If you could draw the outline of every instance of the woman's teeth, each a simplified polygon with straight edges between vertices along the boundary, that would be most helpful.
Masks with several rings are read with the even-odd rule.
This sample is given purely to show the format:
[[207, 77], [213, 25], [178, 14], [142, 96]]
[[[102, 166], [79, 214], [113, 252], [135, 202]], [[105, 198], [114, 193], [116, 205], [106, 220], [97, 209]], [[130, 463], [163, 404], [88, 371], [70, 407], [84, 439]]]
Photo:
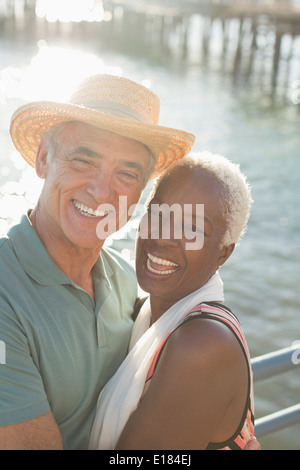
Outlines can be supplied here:
[[[148, 270], [153, 273], [163, 275], [170, 274], [176, 271], [176, 269], [178, 266], [177, 264], [167, 260], [160, 258], [159, 258], [148, 253], [147, 266]], [[163, 268], [159, 269], [155, 269], [151, 264], [151, 262], [162, 267], [162, 266], [175, 267], [175, 269], [167, 269]]]
[[82, 215], [89, 217], [103, 217], [108, 214], [104, 211], [94, 210], [84, 205], [75, 200], [73, 200], [73, 203], [74, 205]]

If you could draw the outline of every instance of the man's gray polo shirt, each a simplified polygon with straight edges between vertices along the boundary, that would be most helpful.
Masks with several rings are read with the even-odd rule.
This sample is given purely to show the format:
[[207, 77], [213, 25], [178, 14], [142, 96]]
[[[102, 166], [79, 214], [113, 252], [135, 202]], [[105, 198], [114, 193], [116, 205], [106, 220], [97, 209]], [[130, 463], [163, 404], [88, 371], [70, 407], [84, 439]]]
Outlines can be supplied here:
[[132, 323], [131, 317], [137, 290], [134, 270], [114, 250], [102, 249], [93, 271], [95, 290], [95, 301], [83, 290], [72, 282], [51, 259], [32, 226], [27, 216], [23, 216], [21, 222], [10, 230], [7, 237], [0, 239], [0, 340], [5, 349], [5, 363], [0, 363], [0, 425], [9, 425], [37, 417], [51, 410], [62, 433], [65, 449], [86, 449], [97, 400], [100, 390], [117, 368], [126, 355]]

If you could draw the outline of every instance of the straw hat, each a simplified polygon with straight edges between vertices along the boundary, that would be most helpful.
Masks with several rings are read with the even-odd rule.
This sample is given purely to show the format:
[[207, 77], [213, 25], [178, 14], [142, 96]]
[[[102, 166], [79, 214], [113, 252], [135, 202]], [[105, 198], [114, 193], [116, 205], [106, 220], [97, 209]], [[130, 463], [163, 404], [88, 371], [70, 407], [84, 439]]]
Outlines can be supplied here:
[[181, 130], [158, 126], [159, 110], [160, 103], [158, 97], [150, 90], [126, 78], [103, 74], [86, 78], [78, 87], [68, 102], [54, 102], [46, 101], [29, 103], [19, 108], [12, 117], [10, 131], [12, 139], [17, 149], [28, 163], [34, 167], [37, 152], [41, 136], [47, 128], [60, 123], [70, 121], [80, 121], [97, 127], [135, 140], [144, 144], [151, 150], [156, 162], [153, 178], [175, 161], [181, 158], [189, 152], [194, 142], [194, 135]]

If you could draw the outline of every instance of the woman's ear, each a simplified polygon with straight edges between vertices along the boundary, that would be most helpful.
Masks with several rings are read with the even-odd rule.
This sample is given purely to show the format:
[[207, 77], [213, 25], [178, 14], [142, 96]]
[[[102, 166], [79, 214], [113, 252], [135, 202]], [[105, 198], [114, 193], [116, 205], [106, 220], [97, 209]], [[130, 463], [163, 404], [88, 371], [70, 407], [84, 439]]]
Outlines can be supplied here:
[[47, 175], [48, 169], [48, 163], [47, 159], [48, 153], [48, 148], [43, 140], [41, 140], [41, 141], [38, 148], [36, 159], [36, 163], [35, 167], [38, 178], [39, 176], [41, 179], [45, 179]]
[[230, 256], [234, 250], [235, 246], [235, 243], [230, 244], [232, 245], [224, 246], [223, 249], [222, 247], [221, 254], [218, 261], [219, 263], [218, 265], [219, 267], [223, 265], [225, 262]]

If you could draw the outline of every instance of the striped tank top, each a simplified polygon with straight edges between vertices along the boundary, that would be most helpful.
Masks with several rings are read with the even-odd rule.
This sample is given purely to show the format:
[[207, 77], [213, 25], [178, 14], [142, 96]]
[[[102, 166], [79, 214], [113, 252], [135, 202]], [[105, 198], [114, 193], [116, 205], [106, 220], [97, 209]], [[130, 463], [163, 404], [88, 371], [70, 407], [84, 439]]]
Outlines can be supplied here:
[[168, 335], [161, 344], [156, 352], [148, 372], [145, 385], [150, 382], [163, 349], [168, 339], [176, 329], [180, 327], [185, 322], [195, 317], [209, 319], [223, 323], [232, 331], [241, 346], [247, 362], [249, 380], [248, 381], [248, 390], [247, 399], [242, 418], [236, 431], [231, 438], [223, 442], [210, 443], [206, 450], [243, 450], [250, 438], [254, 436], [254, 411], [253, 388], [253, 378], [250, 359], [250, 355], [245, 337], [238, 320], [231, 310], [222, 304], [217, 302], [205, 302], [194, 307], [186, 316], [181, 324], [170, 333]]

